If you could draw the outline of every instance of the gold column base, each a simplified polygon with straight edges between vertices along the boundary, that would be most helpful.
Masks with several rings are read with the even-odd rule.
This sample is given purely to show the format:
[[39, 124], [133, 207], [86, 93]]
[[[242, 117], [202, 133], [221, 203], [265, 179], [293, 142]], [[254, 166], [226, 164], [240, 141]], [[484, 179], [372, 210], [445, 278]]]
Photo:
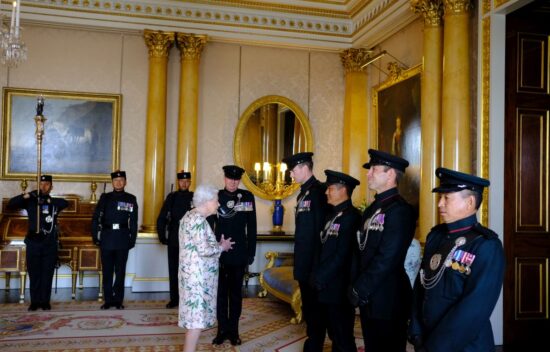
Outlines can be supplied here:
[[139, 232], [150, 233], [157, 233], [157, 230], [156, 225], [148, 225], [145, 224], [141, 225]]

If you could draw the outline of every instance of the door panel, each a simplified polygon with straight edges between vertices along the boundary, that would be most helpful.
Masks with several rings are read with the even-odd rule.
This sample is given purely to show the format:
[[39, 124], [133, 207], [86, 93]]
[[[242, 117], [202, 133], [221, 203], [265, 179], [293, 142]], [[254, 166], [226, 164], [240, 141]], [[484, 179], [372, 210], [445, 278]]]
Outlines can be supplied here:
[[549, 202], [550, 162], [549, 146], [550, 136], [550, 99], [548, 69], [548, 49], [550, 30], [550, 6], [548, 1], [537, 1], [507, 16], [506, 51], [505, 178], [504, 213], [504, 242], [507, 264], [504, 285], [504, 351], [550, 351], [549, 286], [550, 237], [549, 220], [550, 206]]

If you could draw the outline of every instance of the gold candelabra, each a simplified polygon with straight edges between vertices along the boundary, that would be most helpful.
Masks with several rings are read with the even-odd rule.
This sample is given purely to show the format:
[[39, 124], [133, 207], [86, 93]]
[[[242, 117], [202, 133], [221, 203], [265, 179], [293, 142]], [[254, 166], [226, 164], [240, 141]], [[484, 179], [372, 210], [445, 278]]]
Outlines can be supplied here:
[[290, 177], [286, 175], [287, 167], [286, 163], [281, 163], [273, 165], [268, 162], [256, 162], [254, 168], [256, 178], [253, 180], [254, 184], [264, 192], [270, 195], [275, 199], [282, 199], [293, 193], [295, 183]]
[[287, 166], [285, 163], [271, 164], [268, 162], [261, 163], [257, 161], [254, 166], [255, 174], [254, 184], [265, 194], [268, 194], [274, 202], [272, 207], [273, 225], [272, 234], [280, 235], [284, 234], [282, 227], [284, 215], [284, 207], [282, 204], [282, 200], [294, 192], [296, 188], [296, 184], [294, 182], [287, 174]]

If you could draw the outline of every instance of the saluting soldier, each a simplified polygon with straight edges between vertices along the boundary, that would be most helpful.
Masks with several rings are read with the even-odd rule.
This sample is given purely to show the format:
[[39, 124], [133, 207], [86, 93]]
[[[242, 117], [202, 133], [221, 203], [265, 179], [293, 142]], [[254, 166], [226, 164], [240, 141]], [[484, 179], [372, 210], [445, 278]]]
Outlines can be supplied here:
[[409, 164], [408, 160], [377, 150], [369, 149], [370, 161], [362, 166], [368, 170], [368, 188], [376, 192], [374, 200], [364, 212], [360, 230], [357, 234], [358, 252], [358, 263], [354, 270], [354, 281], [349, 293], [351, 302], [360, 307], [361, 324], [366, 352], [380, 351], [385, 352], [405, 352], [407, 341], [407, 323], [410, 316], [410, 307], [412, 299], [412, 288], [404, 266], [406, 255], [414, 235], [417, 215], [415, 209], [402, 198], [398, 191], [398, 184]]
[[441, 194], [438, 205], [440, 216], [444, 223], [434, 227], [427, 236], [423, 259], [419, 276], [415, 285], [415, 293], [411, 323], [409, 329], [410, 340], [415, 346], [415, 351], [457, 351], [480, 352], [495, 351], [495, 345], [490, 318], [499, 296], [503, 282], [505, 260], [501, 241], [496, 233], [477, 222], [476, 212], [482, 202], [483, 189], [491, 184], [488, 180], [460, 172], [443, 168], [437, 168], [436, 175], [440, 180], [440, 186], [432, 190]]
[[[113, 306], [119, 309], [124, 309], [123, 301], [124, 297], [124, 285], [128, 255], [130, 249], [134, 248], [137, 238], [138, 206], [136, 197], [124, 191], [127, 181], [125, 171], [116, 170], [111, 175], [113, 191], [102, 194], [95, 209], [92, 221], [92, 234], [93, 242], [101, 248], [101, 255], [103, 279], [104, 297], [105, 301], [100, 309], [108, 309]], [[113, 272], [116, 276], [113, 285]]]
[[351, 281], [351, 270], [353, 246], [356, 238], [356, 233], [361, 223], [361, 214], [352, 204], [351, 198], [354, 188], [361, 183], [351, 176], [337, 171], [325, 170], [328, 202], [333, 207], [326, 219], [325, 225], [320, 234], [321, 247], [318, 262], [314, 265], [313, 284], [317, 291], [323, 317], [327, 324], [330, 338], [332, 339], [332, 351], [346, 351], [353, 352], [357, 351], [354, 334], [355, 312], [355, 307], [348, 301], [346, 293]]
[[[30, 289], [31, 303], [27, 310], [36, 311], [39, 307], [46, 311], [51, 309], [50, 301], [53, 276], [58, 255], [58, 237], [57, 222], [59, 213], [69, 205], [65, 199], [51, 197], [50, 193], [53, 187], [53, 180], [51, 175], [41, 175], [39, 185], [39, 191], [34, 191], [16, 196], [9, 201], [8, 207], [14, 209], [25, 209], [28, 217], [28, 230], [24, 241], [26, 246], [26, 264], [30, 282]], [[38, 212], [39, 214], [39, 229], [37, 229]]]
[[192, 207], [193, 192], [189, 191], [191, 180], [191, 173], [182, 170], [177, 173], [178, 190], [169, 194], [166, 198], [157, 219], [157, 231], [159, 240], [162, 244], [167, 245], [170, 294], [170, 301], [166, 304], [166, 308], [173, 308], [179, 306], [178, 279], [179, 251], [179, 225], [180, 221], [183, 217]]
[[294, 279], [298, 281], [301, 293], [302, 305], [302, 312], [306, 325], [307, 338], [303, 346], [303, 351], [321, 351], [327, 331], [326, 325], [319, 307], [318, 295], [315, 288], [310, 285], [310, 280], [316, 255], [320, 247], [319, 235], [323, 227], [326, 213], [328, 208], [326, 194], [326, 187], [313, 175], [313, 152], [302, 152], [284, 158], [283, 162], [287, 164], [290, 174], [294, 181], [301, 184], [300, 192], [297, 198], [295, 217], [294, 267], [293, 271]]
[[219, 190], [218, 197], [219, 205], [215, 229], [216, 238], [219, 242], [223, 234], [226, 238], [230, 238], [235, 242], [231, 251], [222, 253], [220, 260], [220, 269], [218, 279], [217, 312], [218, 329], [217, 334], [212, 343], [218, 345], [229, 339], [232, 345], [240, 345], [242, 342], [239, 335], [238, 325], [242, 310], [242, 286], [246, 267], [254, 262], [256, 248], [257, 226], [255, 199], [251, 192], [238, 188], [244, 169], [234, 165], [227, 165], [223, 167], [225, 189]]

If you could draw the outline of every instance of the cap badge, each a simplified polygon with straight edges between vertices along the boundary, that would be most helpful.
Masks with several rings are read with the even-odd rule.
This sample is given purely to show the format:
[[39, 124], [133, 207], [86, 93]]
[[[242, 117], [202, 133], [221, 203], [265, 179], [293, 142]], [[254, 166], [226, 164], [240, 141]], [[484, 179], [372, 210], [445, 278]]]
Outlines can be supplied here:
[[436, 254], [434, 254], [430, 259], [430, 268], [433, 272], [434, 271], [438, 268], [441, 263], [442, 255], [438, 253]]

